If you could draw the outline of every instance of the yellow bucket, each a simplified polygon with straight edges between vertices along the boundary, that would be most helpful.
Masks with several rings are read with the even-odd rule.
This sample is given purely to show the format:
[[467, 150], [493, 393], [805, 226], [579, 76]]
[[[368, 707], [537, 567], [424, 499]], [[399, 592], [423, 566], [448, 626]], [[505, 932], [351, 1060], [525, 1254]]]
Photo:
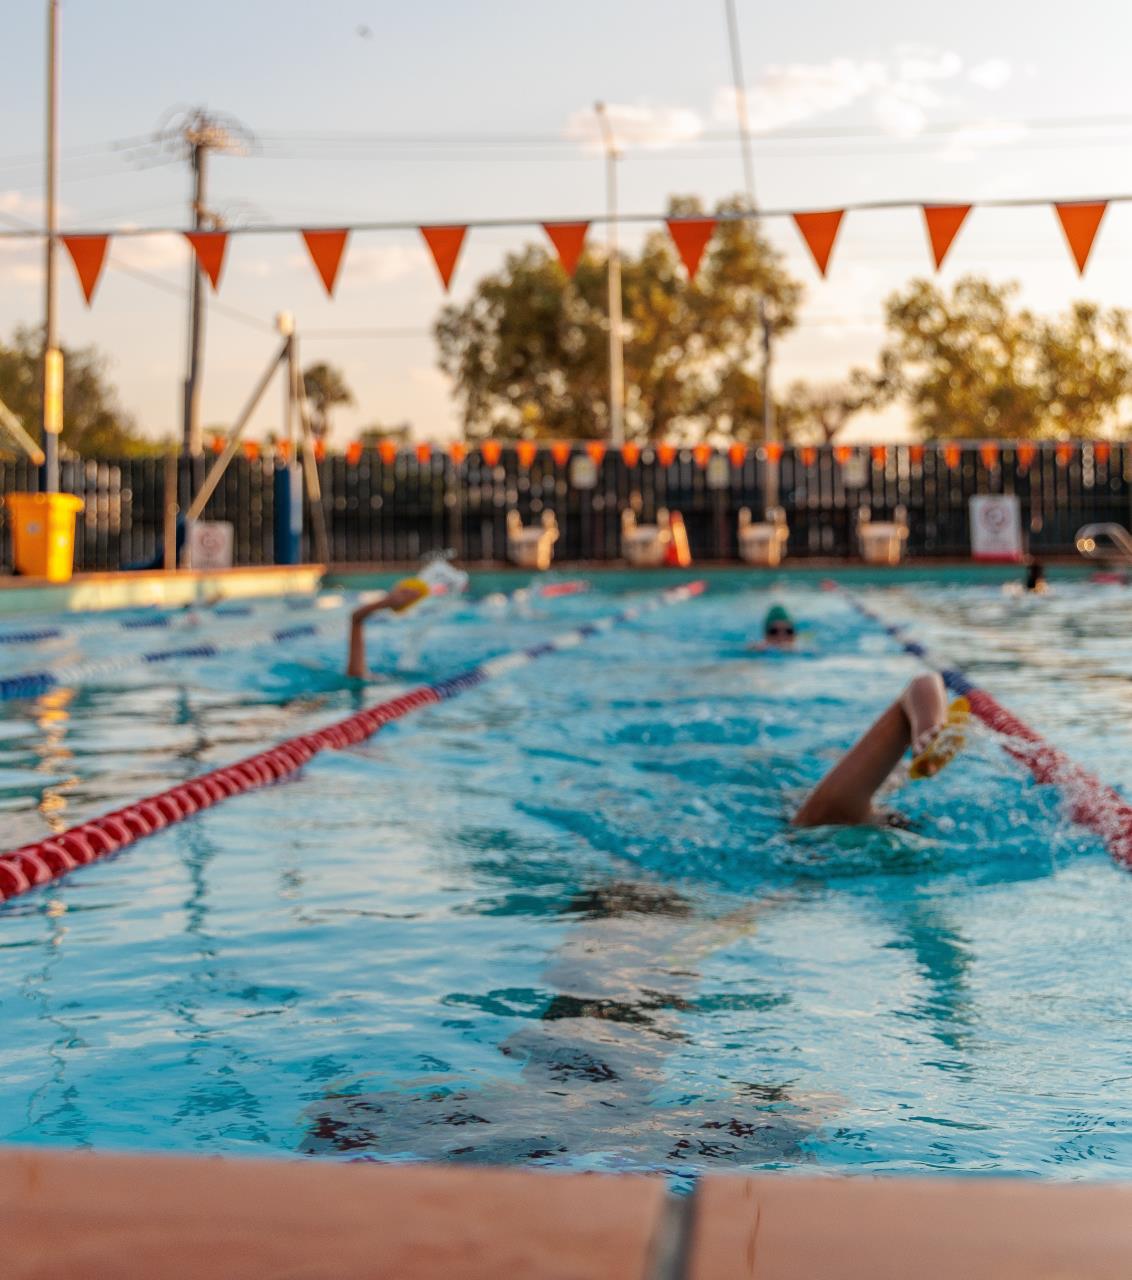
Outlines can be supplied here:
[[62, 493], [39, 494], [12, 493], [5, 498], [12, 517], [13, 562], [16, 572], [23, 575], [41, 577], [54, 582], [70, 581], [73, 570], [75, 522], [77, 514], [83, 509], [83, 501], [72, 494]]

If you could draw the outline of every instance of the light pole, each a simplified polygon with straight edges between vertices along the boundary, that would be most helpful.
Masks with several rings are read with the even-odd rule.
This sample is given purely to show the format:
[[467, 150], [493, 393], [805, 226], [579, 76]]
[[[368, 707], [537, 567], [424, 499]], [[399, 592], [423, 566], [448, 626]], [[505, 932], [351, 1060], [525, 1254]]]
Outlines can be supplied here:
[[60, 0], [48, 0], [48, 49], [47, 72], [45, 229], [45, 300], [41, 428], [44, 454], [44, 490], [50, 494], [59, 490], [58, 438], [62, 428], [62, 355], [58, 348], [56, 304], [56, 246], [58, 227], [57, 200], [59, 103], [59, 46]]
[[[735, 0], [724, 0], [727, 21], [737, 120], [744, 174], [748, 210], [753, 215], [757, 210], [749, 114]], [[759, 301], [759, 317], [762, 333], [762, 353], [763, 441], [765, 447], [776, 441], [776, 425], [771, 384], [773, 335], [766, 300], [764, 295]], [[769, 508], [778, 504], [778, 480], [777, 465], [768, 458], [766, 464], [765, 505]]]
[[621, 271], [618, 240], [616, 166], [619, 155], [604, 103], [598, 102], [595, 106], [606, 156], [608, 288], [610, 384], [609, 397], [609, 437], [611, 445], [618, 446], [624, 443], [624, 405], [625, 401]]

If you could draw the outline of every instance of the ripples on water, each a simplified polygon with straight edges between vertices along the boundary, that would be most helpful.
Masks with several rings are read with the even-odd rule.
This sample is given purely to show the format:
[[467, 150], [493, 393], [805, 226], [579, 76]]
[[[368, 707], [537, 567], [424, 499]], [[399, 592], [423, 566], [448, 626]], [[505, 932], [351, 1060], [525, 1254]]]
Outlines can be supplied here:
[[[683, 1179], [709, 1168], [822, 1167], [830, 1170], [996, 1172], [1066, 1178], [1127, 1175], [1130, 1158], [1127, 1046], [1132, 881], [980, 732], [954, 767], [888, 797], [908, 828], [793, 832], [786, 820], [802, 794], [917, 669], [836, 597], [784, 579], [776, 594], [807, 624], [797, 655], [748, 655], [770, 594], [726, 578], [701, 600], [652, 616], [395, 725], [358, 750], [321, 757], [298, 780], [234, 801], [0, 911], [0, 1136], [7, 1142], [652, 1169]], [[10, 846], [356, 709], [361, 699], [334, 676], [341, 644], [301, 640], [286, 650], [165, 668], [4, 708], [0, 726], [0, 805]], [[1076, 758], [1118, 787], [1128, 783], [1131, 595], [1119, 589], [1069, 584], [1044, 600], [1008, 599], [992, 587], [923, 583], [867, 592], [870, 603], [954, 660]], [[376, 660], [396, 687], [441, 676], [617, 606], [609, 593], [520, 610], [451, 606], [375, 632]], [[154, 647], [153, 632], [82, 641], [84, 656]], [[43, 645], [36, 662], [75, 661], [75, 642]], [[28, 666], [28, 655], [6, 650], [6, 671]]]

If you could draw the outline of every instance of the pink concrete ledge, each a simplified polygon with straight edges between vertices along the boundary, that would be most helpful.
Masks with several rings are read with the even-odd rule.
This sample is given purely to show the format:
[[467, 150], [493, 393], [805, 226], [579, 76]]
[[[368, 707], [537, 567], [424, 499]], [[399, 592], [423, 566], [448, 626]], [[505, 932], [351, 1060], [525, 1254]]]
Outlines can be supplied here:
[[11, 1150], [0, 1153], [0, 1276], [7, 1280], [525, 1280], [1128, 1280], [1132, 1275], [1132, 1187], [1061, 1185], [999, 1180], [834, 1179], [789, 1176], [707, 1178], [690, 1198], [669, 1196], [660, 1178], [439, 1167], [103, 1155]]

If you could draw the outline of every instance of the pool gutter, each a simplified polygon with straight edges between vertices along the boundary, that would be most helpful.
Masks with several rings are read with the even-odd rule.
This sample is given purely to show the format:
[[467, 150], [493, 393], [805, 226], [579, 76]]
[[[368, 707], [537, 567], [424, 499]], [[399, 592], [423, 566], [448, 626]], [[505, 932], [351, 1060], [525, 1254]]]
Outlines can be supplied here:
[[150, 606], [171, 607], [208, 601], [298, 594], [309, 595], [318, 590], [325, 572], [322, 565], [244, 567], [217, 571], [165, 570], [76, 574], [68, 583], [53, 583], [41, 578], [0, 577], [0, 617], [43, 612], [89, 612]]
[[65, 1280], [101, 1276], [124, 1280], [194, 1280], [201, 1276], [416, 1280], [614, 1280], [938, 1280], [1125, 1280], [1132, 1269], [1132, 1186], [1058, 1185], [1010, 1179], [826, 1178], [802, 1176], [712, 1176], [700, 1180], [690, 1197], [673, 1197], [662, 1178], [416, 1165], [118, 1155], [10, 1149], [0, 1153], [0, 1215], [6, 1280]]

